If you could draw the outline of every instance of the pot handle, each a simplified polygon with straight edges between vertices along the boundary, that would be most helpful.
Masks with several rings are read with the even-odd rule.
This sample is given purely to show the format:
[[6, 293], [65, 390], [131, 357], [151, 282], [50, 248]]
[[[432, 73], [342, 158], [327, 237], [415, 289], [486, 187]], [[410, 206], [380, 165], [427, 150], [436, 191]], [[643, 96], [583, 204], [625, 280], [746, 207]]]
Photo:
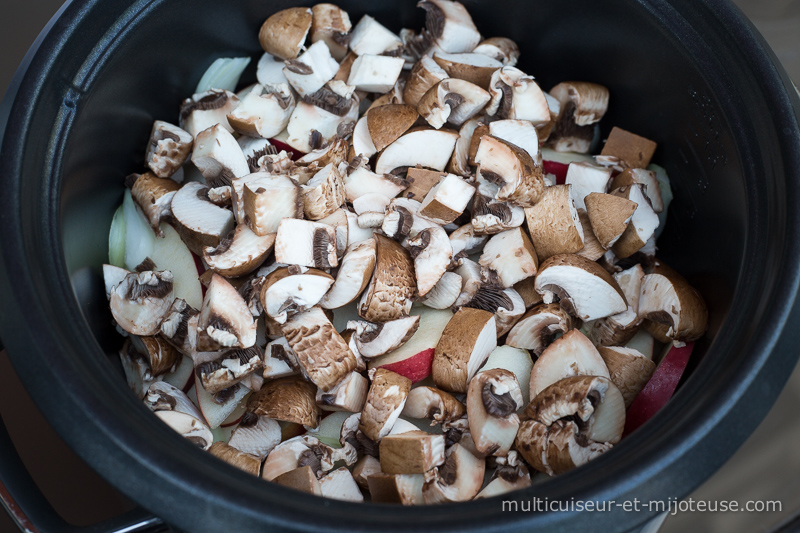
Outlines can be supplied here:
[[125, 514], [91, 526], [79, 527], [69, 524], [57, 514], [35, 483], [20, 458], [3, 422], [0, 417], [0, 504], [24, 533], [157, 533], [170, 531], [163, 521], [141, 508], [137, 508]]

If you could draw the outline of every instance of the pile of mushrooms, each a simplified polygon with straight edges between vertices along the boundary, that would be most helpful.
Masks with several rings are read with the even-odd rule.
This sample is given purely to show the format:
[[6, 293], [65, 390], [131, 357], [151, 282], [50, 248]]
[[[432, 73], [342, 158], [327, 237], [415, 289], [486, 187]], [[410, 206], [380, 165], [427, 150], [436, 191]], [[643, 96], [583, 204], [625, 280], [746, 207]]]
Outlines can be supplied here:
[[[197, 273], [162, 270], [149, 258], [132, 270], [105, 264], [104, 272], [111, 313], [126, 343], [119, 354], [130, 386], [160, 419], [197, 446], [256, 477], [315, 494], [345, 500], [426, 504], [489, 497], [531, 485], [531, 474], [557, 475], [592, 460], [621, 441], [627, 408], [655, 370], [652, 340], [680, 345], [703, 336], [708, 314], [702, 298], [683, 277], [656, 258], [655, 236], [665, 204], [655, 173], [647, 168], [656, 143], [615, 127], [596, 159], [580, 155], [594, 150], [609, 96], [606, 88], [590, 82], [563, 82], [546, 92], [518, 66], [519, 51], [512, 39], [482, 36], [462, 3], [446, 0], [421, 0], [427, 19], [425, 28], [395, 33], [367, 14], [353, 26], [347, 13], [331, 3], [279, 11], [264, 22], [258, 37], [266, 53], [258, 63], [257, 83], [237, 93], [213, 89], [190, 97], [182, 104], [177, 124], [155, 121], [146, 155], [147, 172], [126, 178], [138, 213], [159, 239], [169, 224], [200, 265]], [[571, 159], [564, 183], [544, 170], [543, 150], [554, 150]], [[194, 309], [179, 291], [178, 276], [196, 276], [203, 284], [202, 306]]]

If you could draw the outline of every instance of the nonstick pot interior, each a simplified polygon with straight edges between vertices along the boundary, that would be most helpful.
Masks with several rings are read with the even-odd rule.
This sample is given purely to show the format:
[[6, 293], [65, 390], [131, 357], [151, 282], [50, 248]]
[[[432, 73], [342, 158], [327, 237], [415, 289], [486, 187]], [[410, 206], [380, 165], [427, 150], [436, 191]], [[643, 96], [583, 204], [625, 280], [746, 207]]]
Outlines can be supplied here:
[[[112, 214], [121, 201], [123, 176], [143, 169], [143, 155], [153, 119], [175, 121], [181, 100], [191, 94], [202, 72], [216, 58], [259, 54], [258, 27], [269, 14], [295, 4], [286, 1], [142, 0], [137, 2], [77, 0], [67, 7], [20, 78], [19, 92], [5, 101], [11, 108], [0, 161], [2, 196], [1, 332], [14, 364], [39, 406], [66, 441], [94, 468], [137, 502], [180, 528], [191, 531], [216, 531], [271, 527], [325, 530], [511, 530], [554, 526], [623, 531], [645, 520], [650, 513], [503, 512], [501, 499], [654, 500], [685, 495], [715, 471], [756, 426], [778, 394], [796, 360], [797, 332], [784, 327], [791, 314], [798, 282], [798, 190], [800, 162], [795, 93], [760, 38], [732, 5], [717, 0], [610, 0], [464, 1], [485, 36], [507, 35], [520, 44], [522, 70], [533, 74], [545, 90], [564, 80], [590, 80], [610, 87], [612, 98], [602, 133], [617, 125], [659, 142], [655, 161], [667, 168], [676, 194], [658, 255], [688, 277], [710, 303], [710, 331], [697, 347], [692, 372], [668, 406], [639, 431], [589, 465], [506, 498], [415, 509], [324, 501], [251, 478], [198, 450], [156, 420], [126, 388], [114, 357], [121, 341], [113, 330], [103, 291], [100, 265], [107, 260], [107, 235]], [[422, 12], [411, 2], [371, 2], [341, 1], [355, 23], [367, 11], [393, 30], [423, 25]], [[252, 66], [245, 77], [254, 81]]]

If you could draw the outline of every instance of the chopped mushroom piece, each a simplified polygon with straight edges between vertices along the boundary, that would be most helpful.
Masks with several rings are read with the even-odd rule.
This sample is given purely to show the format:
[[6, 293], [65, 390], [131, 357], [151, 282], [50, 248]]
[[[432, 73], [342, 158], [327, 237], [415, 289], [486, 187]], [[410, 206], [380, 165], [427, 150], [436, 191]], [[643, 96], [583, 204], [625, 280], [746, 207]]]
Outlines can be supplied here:
[[258, 476], [260, 471], [261, 463], [259, 458], [247, 453], [241, 451], [221, 441], [218, 441], [213, 443], [208, 450], [211, 454], [228, 463], [254, 476]]
[[516, 43], [512, 40], [506, 37], [491, 37], [482, 41], [473, 49], [472, 53], [486, 55], [500, 62], [505, 66], [515, 66], [519, 58], [520, 52]]
[[486, 498], [496, 496], [531, 486], [531, 478], [527, 467], [523, 461], [519, 458], [519, 454], [515, 450], [511, 450], [507, 457], [499, 457], [495, 458], [497, 466], [491, 480], [474, 499]]
[[461, 178], [452, 174], [446, 174], [426, 195], [420, 207], [419, 214], [428, 219], [439, 224], [449, 224], [456, 220], [464, 211], [475, 192], [475, 187], [467, 183]]
[[370, 322], [384, 322], [401, 318], [408, 315], [416, 288], [413, 263], [408, 252], [397, 243], [376, 233], [376, 264], [374, 273], [367, 289], [363, 294], [358, 307], [358, 315]]
[[335, 5], [327, 3], [321, 3], [315, 5], [311, 8], [313, 17], [310, 35], [310, 41], [313, 43], [321, 40], [325, 42], [329, 48], [333, 57], [339, 62], [347, 55], [348, 43], [350, 36], [348, 35], [352, 27], [351, 21], [347, 12]]
[[470, 430], [476, 448], [483, 456], [492, 455], [503, 456], [507, 455], [514, 441], [520, 422], [517, 411], [523, 407], [523, 399], [519, 384], [514, 374], [508, 370], [496, 368], [479, 372], [469, 383], [467, 395], [467, 412]]
[[511, 329], [506, 340], [507, 345], [532, 351], [538, 357], [558, 336], [576, 327], [576, 320], [556, 303], [538, 305], [529, 310]]
[[[467, 81], [485, 90], [489, 87], [492, 75], [495, 71], [503, 66], [501, 62], [484, 54], [470, 53], [463, 53], [453, 54], [441, 52], [434, 52], [433, 59], [451, 78], [463, 80]], [[491, 97], [486, 93], [486, 104]]]
[[426, 477], [422, 474], [395, 474], [375, 473], [368, 476], [367, 479], [371, 500], [377, 503], [398, 503], [404, 505], [420, 505], [424, 503], [422, 492], [423, 485]]
[[449, 266], [453, 255], [449, 239], [444, 229], [440, 227], [426, 228], [414, 237], [407, 240], [406, 244], [413, 259], [418, 295], [422, 298], [431, 291], [441, 278]]
[[411, 70], [407, 79], [403, 94], [403, 98], [406, 104], [411, 106], [416, 107], [423, 96], [428, 90], [439, 82], [448, 78], [449, 76], [434, 59], [426, 55], [419, 59]]
[[425, 296], [420, 302], [426, 306], [435, 309], [447, 309], [453, 306], [461, 293], [462, 287], [462, 278], [456, 272], [445, 272], [436, 284]]
[[275, 245], [275, 259], [279, 263], [319, 268], [328, 268], [338, 266], [338, 261], [336, 250], [336, 237], [334, 228], [328, 225], [310, 221], [288, 218], [282, 219], [278, 228]]
[[156, 234], [163, 237], [163, 233], [159, 227], [163, 219], [171, 215], [171, 204], [176, 192], [180, 187], [176, 182], [168, 178], [160, 178], [151, 173], [146, 173], [137, 177], [131, 188], [131, 196], [141, 209]]
[[636, 203], [623, 197], [596, 192], [592, 192], [585, 197], [586, 212], [591, 224], [592, 231], [597, 238], [601, 246], [605, 249], [611, 248], [619, 239], [625, 231], [637, 207]]
[[380, 441], [380, 462], [382, 472], [389, 474], [423, 474], [445, 462], [445, 439], [443, 435], [435, 435], [417, 430], [394, 435], [388, 435]]
[[485, 135], [480, 138], [480, 142], [475, 159], [479, 166], [478, 170], [480, 177], [499, 187], [494, 199], [502, 202], [506, 202], [523, 207], [531, 207], [539, 201], [545, 190], [542, 167], [534, 161], [526, 151], [519, 147], [491, 135]]
[[457, 311], [447, 325], [435, 350], [432, 368], [433, 379], [438, 387], [451, 392], [466, 392], [468, 383], [496, 346], [496, 328], [494, 315], [487, 311], [463, 307]]
[[598, 351], [588, 338], [576, 328], [569, 331], [546, 348], [534, 364], [530, 377], [530, 397], [534, 398], [543, 390], [552, 384], [564, 378], [580, 375], [609, 377], [609, 372]]
[[431, 426], [461, 418], [466, 414], [466, 406], [450, 394], [434, 387], [420, 386], [411, 390], [402, 413], [406, 417], [431, 420]]
[[598, 346], [598, 350], [608, 368], [611, 380], [620, 391], [623, 397], [626, 409], [627, 409], [655, 372], [656, 364], [636, 349], [616, 346], [612, 347]]
[[678, 273], [660, 261], [656, 261], [652, 273], [645, 275], [642, 283], [638, 311], [639, 317], [661, 325], [666, 329], [662, 334], [676, 343], [686, 343], [699, 339], [706, 332], [708, 321], [708, 311], [702, 296]]
[[525, 209], [505, 202], [500, 202], [493, 200], [481, 193], [479, 188], [479, 192], [474, 196], [472, 208], [472, 221], [471, 225], [475, 233], [480, 236], [484, 236], [496, 234], [508, 230], [519, 227], [525, 222]]
[[369, 134], [376, 151], [380, 151], [403, 135], [408, 129], [412, 127], [419, 117], [419, 115], [414, 107], [404, 104], [388, 104], [372, 109], [367, 113], [366, 118]]
[[285, 131], [289, 134], [285, 142], [293, 148], [306, 154], [321, 147], [326, 143], [332, 141], [339, 133], [344, 124], [351, 122], [355, 123], [358, 118], [358, 100], [355, 96], [349, 99], [349, 107], [335, 113], [326, 110], [305, 101], [300, 101], [295, 108]]
[[250, 174], [250, 168], [238, 142], [228, 130], [218, 124], [197, 134], [195, 138], [194, 149], [192, 153], [192, 162], [201, 172], [210, 188], [230, 185], [232, 180]]
[[571, 185], [555, 185], [545, 189], [539, 202], [525, 211], [530, 237], [541, 263], [553, 256], [566, 253], [576, 253], [584, 247], [585, 236], [575, 204], [574, 192]]
[[345, 458], [348, 451], [344, 449], [334, 449], [320, 441], [316, 438], [308, 435], [303, 435], [286, 440], [274, 448], [267, 457], [262, 470], [262, 478], [271, 481], [281, 475], [296, 469], [308, 466], [316, 477], [320, 478], [325, 474], [333, 469], [333, 465], [337, 460]]
[[473, 223], [468, 223], [452, 232], [449, 236], [454, 256], [461, 254], [467, 256], [482, 250], [489, 237], [483, 234], [476, 234]]
[[149, 337], [139, 337], [134, 335], [130, 337], [131, 342], [137, 351], [145, 355], [151, 372], [152, 376], [159, 376], [173, 371], [182, 358], [180, 352], [165, 340], [157, 336]]
[[453, 152], [458, 135], [456, 132], [446, 130], [424, 129], [412, 129], [383, 150], [376, 161], [375, 171], [380, 174], [390, 173], [400, 167], [412, 167], [417, 165], [442, 172], [447, 165]]
[[371, 384], [365, 405], [361, 413], [358, 429], [368, 438], [378, 442], [388, 435], [401, 413], [406, 402], [411, 386], [411, 381], [405, 377], [385, 369], [381, 368], [370, 370]]
[[282, 331], [287, 341], [297, 356], [299, 362], [305, 373], [312, 382], [325, 392], [329, 392], [352, 372], [356, 366], [356, 357], [320, 307], [314, 307], [306, 311], [293, 315], [282, 327]]
[[606, 377], [580, 376], [564, 379], [550, 386], [532, 400], [525, 413], [530, 418], [521, 424], [514, 446], [527, 462], [536, 469], [551, 476], [558, 475], [595, 458], [610, 449], [621, 437], [625, 421], [624, 401], [619, 391]]
[[322, 410], [329, 411], [339, 411], [358, 412], [363, 409], [366, 399], [369, 386], [369, 380], [357, 372], [352, 372], [347, 376], [341, 382], [328, 392], [324, 392], [320, 389], [317, 389], [316, 402]]
[[225, 117], [236, 108], [241, 100], [231, 91], [213, 89], [205, 92], [196, 94], [182, 103], [180, 111], [180, 127], [195, 138], [202, 132], [214, 126], [219, 125], [232, 132], [232, 128]]
[[553, 256], [540, 265], [535, 283], [536, 291], [543, 295], [544, 303], [552, 303], [558, 297], [558, 303], [571, 314], [585, 321], [601, 318], [625, 311], [628, 307], [624, 294], [610, 274], [596, 263], [577, 255], [562, 254]]
[[295, 59], [298, 55], [312, 26], [312, 9], [297, 7], [283, 10], [272, 15], [262, 24], [259, 34], [259, 40], [262, 47], [266, 52], [279, 58], [285, 60]]
[[189, 356], [196, 351], [197, 329], [197, 324], [199, 315], [199, 311], [193, 308], [182, 299], [176, 298], [172, 303], [163, 320], [160, 325], [160, 335], [162, 336], [184, 355]]
[[508, 333], [511, 329], [521, 318], [526, 311], [525, 303], [521, 296], [512, 288], [507, 288], [501, 292], [505, 298], [494, 310], [496, 320], [497, 332], [498, 338]]
[[338, 169], [333, 164], [329, 164], [317, 172], [302, 188], [305, 216], [311, 220], [318, 220], [333, 214], [345, 201], [345, 187]]
[[258, 457], [260, 461], [264, 460], [267, 456], [281, 441], [281, 429], [279, 423], [272, 419], [265, 416], [259, 416], [251, 412], [247, 412], [242, 417], [238, 425], [231, 435], [228, 444], [241, 451]]
[[210, 351], [233, 347], [248, 348], [254, 345], [256, 341], [256, 324], [247, 304], [235, 288], [225, 278], [214, 273], [206, 292], [198, 320], [198, 327], [197, 346], [199, 351]]
[[599, 122], [605, 114], [608, 107], [609, 93], [607, 88], [598, 84], [583, 82], [561, 82], [550, 90], [550, 95], [558, 100], [562, 109], [566, 109], [571, 103], [575, 110], [570, 117], [578, 126], [587, 126]]
[[155, 176], [162, 178], [170, 178], [182, 167], [192, 150], [193, 144], [193, 136], [187, 131], [166, 122], [157, 120], [154, 124], [151, 133], [147, 151], [145, 157], [146, 163]]
[[310, 466], [304, 466], [289, 471], [274, 477], [271, 481], [280, 485], [284, 486], [319, 496], [323, 496], [319, 481]]
[[629, 185], [611, 192], [615, 195], [627, 199], [636, 204], [636, 208], [625, 231], [614, 244], [612, 249], [617, 257], [622, 258], [629, 257], [644, 247], [654, 234], [659, 224], [659, 220], [644, 192], [644, 186], [640, 184]]
[[264, 53], [259, 60], [257, 66], [257, 71], [256, 75], [258, 83], [267, 87], [274, 87], [281, 84], [288, 84], [288, 81], [283, 73], [283, 69], [285, 65], [283, 61], [269, 53]]
[[448, 175], [446, 172], [429, 170], [419, 167], [412, 167], [408, 169], [406, 177], [409, 186], [403, 192], [404, 197], [418, 201], [422, 201], [428, 194], [430, 190], [434, 188], [442, 179]]
[[273, 137], [285, 129], [296, 104], [294, 96], [288, 84], [283, 84], [266, 86], [258, 84], [243, 98], [235, 110], [227, 116], [228, 121], [232, 128], [243, 135], [257, 136], [265, 139]]
[[328, 81], [332, 80], [340, 65], [331, 56], [328, 46], [322, 41], [318, 41], [310, 46], [299, 58], [286, 61], [283, 72], [289, 83], [298, 93], [302, 98], [312, 95], [321, 89]]
[[236, 349], [225, 352], [217, 358], [202, 363], [196, 366], [195, 372], [205, 390], [213, 395], [238, 383], [248, 375], [262, 368], [263, 364], [263, 355], [260, 348], [254, 345], [246, 349]]
[[417, 105], [419, 113], [432, 127], [439, 129], [446, 123], [450, 123], [456, 126], [460, 126], [467, 120], [478, 114], [486, 105], [490, 99], [489, 93], [476, 84], [466, 80], [455, 78], [449, 78], [438, 82], [434, 85], [422, 96]]
[[420, 319], [418, 315], [398, 319], [376, 324], [360, 321], [348, 321], [348, 329], [355, 329], [354, 339], [359, 352], [362, 356], [367, 358], [376, 357], [397, 349], [410, 339], [418, 329]]
[[480, 35], [470, 15], [464, 6], [459, 2], [448, 0], [422, 0], [417, 5], [426, 11], [426, 29], [436, 46], [445, 52], [453, 53], [470, 52], [477, 46], [481, 39]]
[[617, 127], [614, 127], [609, 135], [607, 140], [601, 153], [604, 156], [612, 156], [628, 167], [639, 168], [644, 168], [648, 166], [658, 144], [654, 142]]
[[536, 129], [531, 122], [523, 120], [517, 120], [508, 119], [504, 120], [497, 120], [489, 123], [489, 134], [493, 136], [508, 142], [523, 149], [535, 160], [539, 155], [539, 137]]
[[181, 412], [169, 410], [155, 411], [155, 415], [179, 434], [201, 449], [208, 450], [212, 445], [213, 435], [208, 427], [199, 419], [193, 416]]
[[203, 259], [209, 268], [223, 276], [232, 277], [242, 276], [253, 272], [264, 262], [271, 251], [275, 240], [275, 234], [271, 233], [263, 236], [256, 235], [246, 224], [239, 224], [234, 231], [233, 235], [222, 240], [219, 246], [215, 248], [209, 247], [204, 250]]
[[199, 182], [187, 182], [175, 194], [172, 200], [171, 209], [177, 232], [189, 249], [197, 255], [201, 255], [206, 247], [217, 247], [223, 238], [227, 236], [234, 227], [234, 217], [229, 210], [214, 205], [208, 198], [207, 194], [209, 189]]
[[247, 412], [259, 416], [265, 416], [274, 420], [297, 423], [312, 428], [318, 427], [320, 414], [315, 401], [316, 387], [298, 376], [291, 376], [265, 382], [260, 391], [252, 393], [247, 402]]
[[485, 467], [485, 461], [475, 456], [463, 444], [455, 443], [447, 449], [445, 462], [435, 470], [431, 479], [425, 482], [422, 491], [424, 501], [428, 504], [438, 503], [465, 501], [472, 499], [480, 490], [484, 479]]
[[300, 373], [300, 367], [296, 355], [283, 336], [267, 344], [264, 353], [264, 358], [263, 379], [272, 379], [294, 375]]
[[589, 193], [605, 193], [611, 176], [611, 170], [607, 168], [594, 165], [584, 162], [574, 162], [569, 164], [565, 183], [572, 186], [573, 195], [576, 208], [587, 210], [584, 199]]
[[276, 233], [281, 222], [285, 218], [301, 218], [303, 214], [303, 198], [301, 188], [296, 181], [286, 176], [263, 173], [249, 175], [243, 182], [234, 181], [233, 191], [237, 190], [238, 183], [242, 183], [241, 198], [242, 205], [239, 223], [246, 223], [257, 235], [264, 236]]
[[368, 15], [364, 15], [353, 29], [350, 35], [349, 47], [356, 55], [372, 54], [377, 55], [396, 50], [402, 47], [402, 42], [399, 37], [390, 31], [372, 17]]
[[369, 491], [369, 484], [368, 480], [370, 476], [381, 473], [380, 462], [377, 458], [369, 455], [362, 455], [356, 463], [352, 471], [353, 476], [356, 482], [362, 490]]
[[507, 288], [524, 279], [533, 276], [537, 273], [538, 263], [537, 255], [533, 245], [525, 232], [520, 228], [514, 228], [492, 236], [485, 245], [479, 261], [480, 265], [493, 271], [498, 275], [501, 285]]
[[645, 186], [645, 193], [653, 209], [657, 213], [661, 213], [664, 209], [664, 204], [661, 194], [658, 180], [655, 171], [638, 168], [627, 168], [612, 179], [609, 189], [612, 190], [630, 185], [639, 184]]
[[514, 119], [531, 121], [534, 126], [546, 125], [551, 119], [550, 109], [545, 94], [531, 76], [514, 67], [507, 66], [497, 69], [492, 75], [489, 87], [492, 98], [487, 108], [487, 114], [503, 119]]
[[402, 70], [404, 63], [403, 58], [381, 55], [364, 54], [358, 56], [353, 63], [346, 84], [354, 86], [359, 90], [378, 93], [386, 93], [393, 88]]
[[319, 479], [322, 496], [333, 499], [357, 502], [363, 502], [364, 498], [351, 472], [345, 467], [341, 467], [324, 476]]
[[336, 309], [344, 306], [354, 301], [364, 290], [367, 286], [373, 273], [376, 262], [376, 240], [371, 238], [352, 245], [347, 249], [341, 262], [335, 281], [320, 302], [321, 307], [328, 309]]
[[595, 344], [606, 346], [621, 346], [627, 343], [636, 333], [642, 320], [638, 315], [639, 303], [643, 279], [645, 274], [641, 266], [637, 264], [626, 270], [612, 275], [617, 282], [625, 295], [628, 306], [627, 311], [594, 321], [589, 336]]
[[380, 194], [389, 198], [393, 198], [405, 189], [408, 185], [406, 181], [389, 174], [380, 175], [373, 172], [364, 167], [360, 167], [347, 174], [344, 178], [344, 183], [347, 202], [348, 201], [352, 203], [357, 199], [362, 196], [375, 193]]
[[125, 331], [131, 334], [141, 336], [151, 336], [156, 334], [175, 297], [173, 289], [174, 285], [172, 272], [167, 271], [159, 272], [149, 271], [128, 273], [123, 280], [112, 290], [110, 298], [110, 306], [113, 317], [117, 324]]

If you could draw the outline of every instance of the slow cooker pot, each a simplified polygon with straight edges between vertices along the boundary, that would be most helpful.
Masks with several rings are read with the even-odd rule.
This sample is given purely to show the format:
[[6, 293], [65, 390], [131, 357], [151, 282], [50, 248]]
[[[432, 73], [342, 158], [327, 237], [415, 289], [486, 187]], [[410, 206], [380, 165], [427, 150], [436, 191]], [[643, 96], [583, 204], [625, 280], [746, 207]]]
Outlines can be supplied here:
[[[295, 4], [289, 1], [141, 0], [74, 0], [65, 5], [26, 58], [3, 102], [4, 134], [0, 159], [0, 291], [0, 335], [23, 382], [52, 425], [84, 460], [143, 509], [186, 531], [304, 530], [309, 531], [525, 531], [550, 529], [624, 531], [643, 523], [653, 512], [503, 512], [501, 500], [660, 500], [684, 496], [714, 472], [756, 427], [779, 393], [796, 362], [800, 311], [794, 304], [800, 277], [800, 142], [797, 93], [760, 36], [735, 7], [723, 0], [610, 0], [464, 1], [483, 33], [509, 36], [521, 45], [522, 69], [535, 75], [545, 90], [565, 79], [591, 80], [610, 87], [612, 98], [603, 133], [615, 125], [659, 141], [656, 161], [667, 168], [676, 195], [658, 253], [702, 291], [711, 311], [709, 334], [697, 345], [690, 374], [666, 408], [611, 451], [577, 470], [508, 496], [466, 503], [419, 508], [326, 501], [255, 479], [197, 449], [155, 419], [126, 388], [115, 355], [120, 342], [111, 325], [101, 277], [111, 217], [122, 196], [122, 177], [142, 168], [142, 155], [153, 119], [175, 120], [179, 106], [213, 58], [259, 54], [257, 30], [267, 15]], [[67, 530], [42, 504], [12, 454], [5, 431], [0, 429], [1, 481], [42, 530]], [[395, 30], [423, 25], [423, 17], [412, 1], [381, 2], [341, 1], [355, 22], [366, 11]], [[113, 529], [134, 516], [96, 529]]]

